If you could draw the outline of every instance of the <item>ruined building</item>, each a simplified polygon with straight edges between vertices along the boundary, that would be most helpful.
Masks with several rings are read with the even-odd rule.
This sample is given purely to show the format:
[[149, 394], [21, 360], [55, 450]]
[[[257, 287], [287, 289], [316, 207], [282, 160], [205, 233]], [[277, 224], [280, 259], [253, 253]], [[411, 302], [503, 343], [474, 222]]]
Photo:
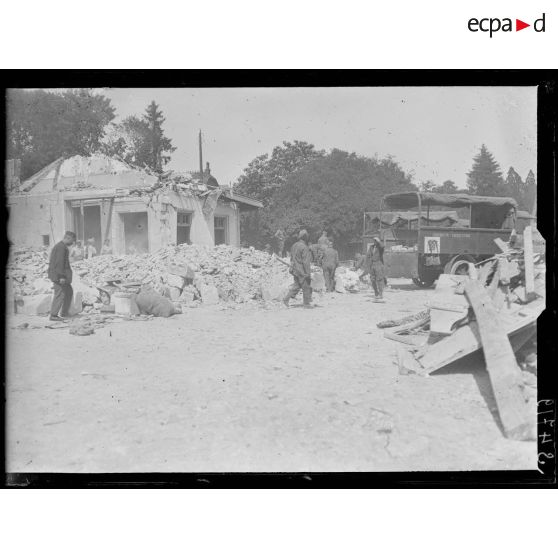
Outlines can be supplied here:
[[93, 237], [98, 254], [105, 240], [109, 239], [113, 253], [150, 252], [171, 244], [189, 243], [210, 246], [222, 243], [240, 247], [240, 212], [255, 211], [263, 206], [260, 202], [235, 193], [229, 188], [221, 187], [209, 171], [209, 164], [203, 175], [170, 171], [158, 176], [141, 169], [134, 168], [118, 160], [99, 155], [88, 157], [76, 156], [55, 161], [21, 184], [16, 180], [8, 196], [9, 223], [8, 228], [10, 243], [30, 246], [51, 245], [61, 239], [65, 230], [72, 230], [82, 242]]

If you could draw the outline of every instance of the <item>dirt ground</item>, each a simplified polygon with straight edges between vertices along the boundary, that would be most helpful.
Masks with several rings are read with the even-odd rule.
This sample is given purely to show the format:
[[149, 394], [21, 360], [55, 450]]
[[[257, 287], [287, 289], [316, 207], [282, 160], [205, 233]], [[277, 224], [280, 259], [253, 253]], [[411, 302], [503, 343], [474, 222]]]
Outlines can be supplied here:
[[471, 356], [428, 378], [399, 375], [394, 361], [397, 342], [384, 339], [376, 322], [420, 311], [434, 291], [416, 289], [410, 282], [398, 281], [386, 293], [386, 304], [373, 304], [370, 292], [314, 296], [319, 307], [309, 310], [297, 306], [260, 308], [248, 305], [239, 308], [197, 307], [169, 319], [112, 323], [85, 337], [69, 335], [68, 329], [13, 329], [25, 319], [19, 315], [8, 319], [6, 392], [7, 471], [18, 472], [66, 472], [361, 471], [536, 469], [536, 443], [507, 440], [502, 434], [482, 355]]

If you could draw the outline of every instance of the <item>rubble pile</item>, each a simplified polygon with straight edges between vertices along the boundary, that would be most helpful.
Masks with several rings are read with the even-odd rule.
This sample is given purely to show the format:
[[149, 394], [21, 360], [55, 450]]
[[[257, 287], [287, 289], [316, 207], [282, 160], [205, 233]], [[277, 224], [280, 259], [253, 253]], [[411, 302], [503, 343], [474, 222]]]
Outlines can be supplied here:
[[[262, 297], [262, 290], [267, 284], [285, 283], [291, 280], [287, 267], [268, 254], [251, 248], [238, 248], [222, 244], [214, 248], [184, 244], [177, 246], [169, 246], [151, 254], [125, 255], [101, 255], [93, 258], [72, 263], [74, 275], [74, 292], [82, 284], [89, 288], [101, 288], [108, 285], [115, 285], [119, 288], [129, 285], [149, 285], [157, 292], [183, 304], [198, 301], [213, 303], [221, 301], [243, 303]], [[47, 250], [33, 250], [26, 248], [14, 249], [7, 270], [7, 276], [13, 280], [15, 294], [30, 295], [51, 293], [52, 286], [47, 277], [49, 255]]]
[[49, 254], [48, 248], [41, 249], [25, 247], [11, 249], [9, 260], [6, 267], [6, 272], [7, 278], [12, 280], [14, 295], [25, 296], [50, 293], [52, 289], [52, 285], [47, 277], [48, 270]]
[[336, 269], [334, 278], [335, 280], [335, 288], [336, 292], [342, 293], [349, 292], [358, 292], [360, 283], [359, 274], [355, 271], [343, 266], [340, 266]]

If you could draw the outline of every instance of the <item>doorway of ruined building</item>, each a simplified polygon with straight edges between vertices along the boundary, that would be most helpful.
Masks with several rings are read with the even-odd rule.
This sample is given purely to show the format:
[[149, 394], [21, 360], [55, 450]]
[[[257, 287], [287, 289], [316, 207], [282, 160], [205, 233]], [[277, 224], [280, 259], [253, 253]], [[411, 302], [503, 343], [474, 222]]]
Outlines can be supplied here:
[[99, 255], [101, 249], [103, 240], [102, 236], [101, 215], [101, 206], [99, 202], [94, 204], [77, 204], [72, 206], [73, 219], [74, 223], [74, 231], [78, 240], [84, 245], [88, 239], [94, 238], [94, 245]]
[[120, 217], [123, 225], [124, 235], [124, 246], [126, 254], [145, 253], [149, 252], [148, 227], [148, 216], [147, 212], [130, 212], [128, 213], [120, 213]]
[[182, 244], [190, 244], [191, 242], [190, 233], [191, 235], [191, 229], [192, 213], [179, 211], [177, 214], [177, 239], [176, 241], [177, 245]]

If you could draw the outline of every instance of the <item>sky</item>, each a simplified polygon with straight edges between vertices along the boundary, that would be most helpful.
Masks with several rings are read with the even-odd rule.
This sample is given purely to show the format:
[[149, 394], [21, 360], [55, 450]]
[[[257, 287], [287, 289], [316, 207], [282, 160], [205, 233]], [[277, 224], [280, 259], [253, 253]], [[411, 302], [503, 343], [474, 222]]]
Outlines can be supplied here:
[[234, 182], [251, 160], [285, 141], [304, 140], [326, 150], [336, 148], [366, 156], [393, 156], [405, 172], [411, 173], [416, 184], [430, 179], [437, 183], [452, 179], [460, 189], [466, 187], [466, 173], [470, 170], [473, 158], [484, 143], [495, 157], [505, 175], [512, 165], [524, 180], [530, 168], [536, 173], [536, 87], [340, 87], [336, 88], [315, 88], [107, 89], [101, 90], [115, 105], [118, 120], [133, 114], [141, 114], [152, 99], [158, 103], [166, 119], [163, 129], [176, 148], [168, 168], [179, 170], [198, 170], [198, 130], [202, 129], [204, 165], [209, 160], [212, 173], [222, 185]]

